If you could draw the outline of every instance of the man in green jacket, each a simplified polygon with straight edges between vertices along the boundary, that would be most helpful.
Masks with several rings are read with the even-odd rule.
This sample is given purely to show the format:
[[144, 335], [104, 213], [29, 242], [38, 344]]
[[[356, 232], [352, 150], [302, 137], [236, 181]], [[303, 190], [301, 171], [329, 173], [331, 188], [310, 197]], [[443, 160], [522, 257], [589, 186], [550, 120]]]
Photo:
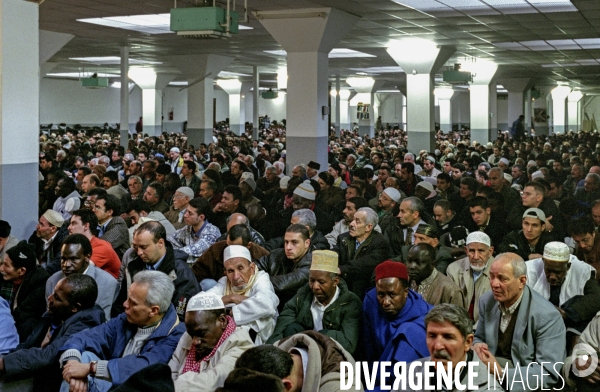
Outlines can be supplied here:
[[308, 285], [301, 288], [298, 292], [285, 306], [278, 318], [274, 332], [267, 343], [271, 344], [283, 338], [308, 330], [313, 330], [333, 338], [347, 351], [353, 353], [358, 342], [360, 326], [360, 319], [362, 304], [360, 299], [353, 293], [349, 291], [344, 281], [338, 277], [338, 256], [335, 252], [327, 250], [318, 250], [313, 252]]

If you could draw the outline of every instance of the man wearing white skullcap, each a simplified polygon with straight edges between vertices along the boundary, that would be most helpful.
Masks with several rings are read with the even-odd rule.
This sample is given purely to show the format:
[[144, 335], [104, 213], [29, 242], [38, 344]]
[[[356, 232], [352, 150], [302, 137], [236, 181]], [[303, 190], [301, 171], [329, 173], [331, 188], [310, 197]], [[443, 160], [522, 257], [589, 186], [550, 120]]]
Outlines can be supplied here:
[[235, 320], [225, 312], [225, 305], [219, 295], [201, 292], [189, 300], [185, 318], [186, 331], [181, 338], [169, 363], [173, 377], [176, 391], [213, 391], [223, 386], [225, 380], [234, 367], [236, 361], [242, 353], [254, 346], [247, 329], [238, 327]]
[[48, 271], [50, 275], [61, 270], [60, 259], [60, 250], [63, 240], [68, 233], [60, 230], [64, 223], [64, 219], [59, 212], [49, 209], [40, 217], [36, 227], [35, 236], [31, 237], [30, 241], [36, 245], [36, 252], [40, 261], [42, 266]]
[[465, 250], [467, 256], [450, 264], [447, 270], [447, 275], [459, 286], [465, 297], [466, 308], [471, 318], [475, 323], [474, 330], [479, 317], [478, 307], [479, 299], [481, 296], [491, 290], [490, 281], [490, 269], [493, 259], [492, 255], [494, 250], [489, 236], [483, 232], [476, 231], [469, 234], [466, 239]]
[[564, 242], [550, 242], [545, 245], [542, 257], [527, 262], [527, 283], [529, 287], [548, 300], [558, 309], [562, 316], [567, 328], [573, 328], [581, 332], [600, 309], [600, 286], [596, 279], [596, 271], [592, 266], [580, 260], [570, 253], [569, 247]]
[[378, 207], [377, 211], [378, 217], [378, 224], [383, 233], [387, 227], [392, 224], [395, 224], [397, 220], [396, 216], [398, 211], [397, 212], [397, 207], [400, 202], [401, 198], [401, 194], [397, 189], [392, 187], [388, 187], [383, 190], [380, 194], [378, 198]]
[[269, 276], [266, 272], [258, 270], [247, 247], [239, 245], [231, 245], [224, 249], [224, 267], [226, 276], [222, 277], [215, 286], [208, 290], [207, 293], [219, 296], [225, 305], [231, 306], [233, 318], [239, 326], [249, 328], [251, 336], [256, 336], [256, 344], [263, 344], [274, 331], [279, 300], [275, 292]]

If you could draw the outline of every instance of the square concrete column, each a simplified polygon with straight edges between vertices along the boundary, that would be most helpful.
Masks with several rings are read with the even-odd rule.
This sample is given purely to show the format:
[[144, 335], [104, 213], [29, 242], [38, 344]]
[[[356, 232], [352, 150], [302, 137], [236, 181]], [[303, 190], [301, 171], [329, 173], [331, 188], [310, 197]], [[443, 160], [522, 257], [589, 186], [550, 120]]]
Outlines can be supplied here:
[[[529, 78], [501, 78], [497, 80], [508, 92], [508, 110], [506, 122], [511, 128], [513, 122], [517, 120], [520, 115], [524, 115], [527, 122], [527, 117], [526, 112], [524, 109], [524, 93], [531, 82]], [[505, 119], [500, 119], [501, 121]]]
[[2, 0], [0, 4], [0, 24], [2, 28], [0, 34], [0, 90], [1, 94], [0, 107], [0, 218], [9, 222], [12, 227], [12, 235], [20, 239], [27, 239], [35, 229], [38, 217], [39, 130], [40, 38], [38, 23], [39, 19], [39, 4], [20, 0]]
[[567, 98], [567, 116], [568, 120], [567, 123], [568, 131], [578, 132], [582, 130], [582, 120], [580, 114], [580, 110], [583, 94], [579, 91], [572, 91]]
[[525, 124], [526, 135], [530, 135], [531, 127], [532, 129], [533, 119], [532, 121], [533, 115], [532, 98], [531, 89], [528, 89], [525, 93], [524, 104], [524, 108]]
[[433, 93], [435, 87], [434, 80], [435, 73], [439, 70], [455, 51], [454, 47], [443, 46], [439, 47], [430, 41], [410, 39], [398, 42], [386, 50], [397, 64], [401, 66], [406, 74], [406, 94], [407, 102], [406, 125], [408, 140], [408, 151], [416, 153], [421, 150], [434, 151], [435, 147], [435, 122], [434, 111], [435, 101]]
[[473, 75], [473, 81], [470, 88], [470, 112], [471, 142], [475, 141], [484, 144], [491, 141], [496, 138], [496, 134], [492, 135], [492, 125], [491, 118], [496, 114], [496, 108], [491, 105], [492, 101], [491, 96], [496, 94], [496, 86], [495, 77], [498, 67], [496, 64], [484, 61], [470, 64], [467, 68]]
[[566, 132], [566, 99], [571, 92], [571, 88], [567, 86], [558, 86], [551, 91], [552, 100], [552, 127], [553, 133], [557, 134], [561, 134]]
[[129, 48], [125, 46], [121, 48], [121, 62], [120, 67], [121, 73], [120, 104], [120, 145], [126, 149], [128, 148], [129, 125], [129, 78], [128, 74], [129, 70]]
[[244, 122], [241, 116], [241, 97], [242, 83], [237, 79], [221, 79], [217, 81], [217, 85], [227, 93], [229, 97], [229, 128], [235, 134], [239, 136], [245, 131]]
[[129, 76], [142, 90], [142, 113], [143, 133], [152, 136], [159, 136], [162, 132], [162, 90], [178, 75], [170, 73], [156, 73], [153, 69], [147, 68], [132, 68], [129, 72]]
[[447, 133], [452, 131], [452, 120], [451, 103], [451, 99], [455, 92], [450, 88], [436, 88], [434, 91], [435, 96], [438, 98], [439, 105], [440, 119], [440, 128], [442, 132]]
[[286, 162], [289, 168], [301, 163], [306, 163], [312, 160], [326, 168], [328, 164], [328, 54], [345, 34], [352, 28], [359, 18], [353, 15], [331, 8], [316, 8], [312, 9], [296, 9], [254, 12], [255, 16], [280, 45], [287, 51], [287, 125], [286, 147], [287, 153]]
[[202, 143], [209, 144], [213, 142], [213, 134], [214, 124], [213, 117], [214, 79], [218, 76], [219, 72], [226, 68], [235, 58], [208, 54], [203, 55], [192, 55], [172, 56], [170, 61], [179, 69], [188, 80], [189, 84], [188, 91], [188, 123], [187, 128], [188, 144], [197, 147]]

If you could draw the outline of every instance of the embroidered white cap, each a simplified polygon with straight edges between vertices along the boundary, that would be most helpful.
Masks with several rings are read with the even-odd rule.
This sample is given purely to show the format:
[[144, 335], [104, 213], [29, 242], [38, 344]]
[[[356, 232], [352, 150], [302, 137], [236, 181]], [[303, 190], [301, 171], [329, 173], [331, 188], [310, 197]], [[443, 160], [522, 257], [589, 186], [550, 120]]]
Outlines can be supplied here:
[[491, 246], [491, 240], [489, 236], [485, 233], [480, 231], [474, 231], [468, 235], [466, 241], [466, 245], [468, 245], [471, 243], [480, 243], [485, 245], [489, 247]]
[[186, 312], [197, 311], [209, 310], [224, 309], [225, 306], [220, 296], [203, 292], [200, 292], [189, 300], [187, 307]]
[[556, 241], [547, 243], [544, 247], [543, 258], [550, 261], [561, 262], [568, 262], [570, 259], [570, 254], [569, 247], [564, 243]]
[[50, 224], [59, 228], [64, 224], [64, 219], [60, 213], [51, 209], [49, 209], [42, 215]]
[[401, 194], [400, 193], [397, 189], [390, 187], [388, 187], [383, 190], [384, 193], [391, 198], [394, 202], [398, 203], [399, 202], [401, 198]]
[[234, 258], [243, 258], [251, 262], [252, 262], [251, 255], [249, 249], [244, 246], [240, 245], [231, 245], [226, 247], [224, 251], [224, 256], [223, 260], [224, 262]]

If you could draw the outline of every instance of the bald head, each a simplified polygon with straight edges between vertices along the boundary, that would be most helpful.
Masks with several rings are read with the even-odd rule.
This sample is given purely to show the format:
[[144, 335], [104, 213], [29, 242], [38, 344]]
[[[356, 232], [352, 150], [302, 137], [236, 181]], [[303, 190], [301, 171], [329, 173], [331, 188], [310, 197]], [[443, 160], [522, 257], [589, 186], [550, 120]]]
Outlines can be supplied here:
[[234, 213], [228, 218], [227, 225], [227, 231], [229, 231], [230, 230], [232, 226], [240, 224], [247, 226], [248, 226], [249, 223], [247, 218], [244, 214], [238, 213]]

